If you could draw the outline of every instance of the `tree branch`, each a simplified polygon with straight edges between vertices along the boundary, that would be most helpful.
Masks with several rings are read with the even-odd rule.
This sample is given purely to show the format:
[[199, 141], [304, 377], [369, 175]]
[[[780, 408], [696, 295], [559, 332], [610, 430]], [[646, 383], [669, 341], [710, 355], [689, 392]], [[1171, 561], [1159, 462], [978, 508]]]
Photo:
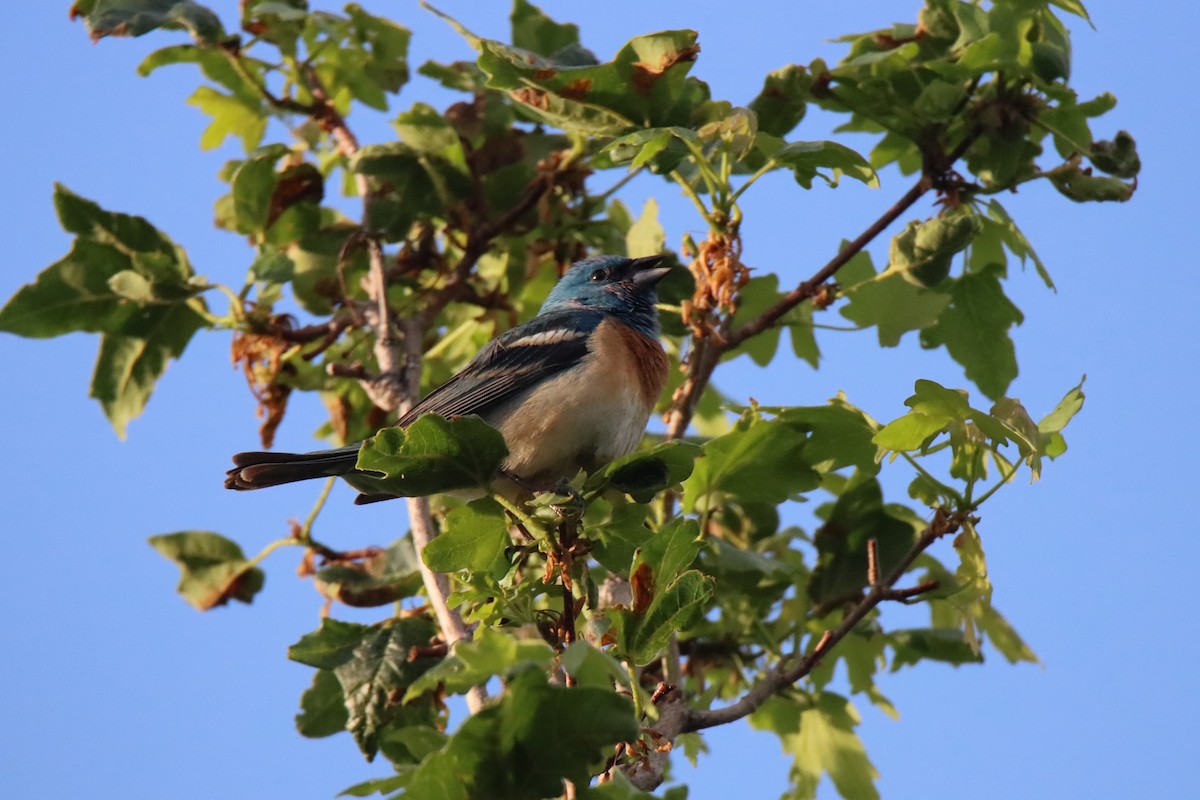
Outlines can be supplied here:
[[836, 628], [826, 632], [815, 648], [794, 663], [784, 659], [739, 700], [728, 706], [718, 709], [690, 711], [683, 732], [691, 732], [734, 721], [750, 714], [771, 696], [808, 675], [831, 649], [853, 630], [862, 619], [882, 602], [906, 600], [935, 587], [925, 584], [909, 589], [893, 588], [917, 557], [943, 536], [957, 531], [966, 517], [963, 512], [948, 514], [939, 508], [935, 513], [933, 521], [924, 529], [910, 549], [888, 575], [870, 586], [867, 591]]
[[[451, 591], [447, 576], [428, 567], [422, 557], [423, 551], [436, 535], [428, 500], [424, 497], [411, 497], [406, 499], [411, 532], [424, 587], [447, 645], [469, 638], [469, 630], [457, 610], [450, 607], [448, 601]], [[398, 411], [405, 412], [416, 402], [419, 391], [422, 356], [422, 325], [418, 319], [404, 319], [405, 375], [401, 383], [408, 390]], [[470, 688], [466, 696], [468, 709], [472, 715], [481, 710], [487, 698], [486, 689], [481, 685]]]
[[939, 185], [945, 175], [978, 138], [980, 131], [974, 130], [953, 150], [943, 157], [931, 159], [934, 163], [928, 164], [922, 176], [899, 200], [809, 279], [803, 282], [777, 303], [762, 313], [758, 318], [746, 323], [729, 335], [723, 349], [729, 349], [774, 325], [782, 316], [805, 300], [814, 296], [823, 284], [831, 278], [855, 255], [863, 250], [867, 245], [921, 198], [930, 189]]
[[735, 347], [750, 337], [758, 334], [773, 326], [781, 317], [804, 301], [814, 296], [822, 285], [831, 278], [854, 256], [860, 252], [873, 240], [921, 198], [933, 186], [929, 176], [923, 176], [894, 204], [819, 270], [755, 319], [734, 330], [727, 339], [726, 349]]
[[554, 184], [553, 173], [543, 173], [532, 180], [520, 198], [505, 213], [493, 220], [485, 220], [469, 232], [462, 254], [453, 270], [449, 281], [438, 294], [431, 298], [421, 313], [427, 325], [450, 301], [464, 297], [463, 289], [471, 272], [490, 245], [497, 237], [507, 232], [530, 210], [535, 206]]
[[[890, 573], [870, 585], [867, 591], [836, 628], [826, 631], [814, 648], [797, 660], [793, 657], [782, 660], [736, 702], [718, 709], [691, 709], [680, 692], [673, 692], [658, 706], [660, 714], [658, 722], [647, 731], [653, 741], [673, 742], [680, 734], [694, 732], [739, 720], [752, 713], [771, 697], [808, 675], [833, 648], [854, 629], [865, 616], [885, 601], [907, 601], [913, 597], [936, 588], [936, 582], [927, 582], [910, 588], [898, 589], [894, 587], [918, 556], [943, 536], [956, 532], [969, 515], [960, 511], [948, 513], [938, 508], [933, 519]], [[661, 769], [655, 769], [653, 763], [644, 761], [631, 765], [627, 771], [628, 777], [639, 788], [650, 792], [664, 780]]]
[[[403, 413], [417, 401], [420, 388], [423, 333], [422, 319], [415, 318], [397, 321], [387, 301], [387, 279], [382, 245], [376, 235], [364, 229], [368, 249], [369, 275], [366, 287], [373, 306], [366, 310], [367, 321], [375, 333], [374, 353], [380, 373], [362, 381], [373, 402], [386, 410]], [[424, 586], [447, 645], [468, 638], [469, 631], [458, 612], [448, 606], [450, 587], [447, 576], [429, 569], [420, 555], [436, 534], [427, 498], [408, 498], [407, 505], [412, 535]], [[359, 150], [358, 140], [341, 114], [336, 111], [316, 73], [309, 68], [305, 73], [305, 79], [319, 110], [311, 114], [330, 134], [342, 154], [351, 160]], [[373, 199], [366, 176], [355, 173], [354, 180], [363, 204], [364, 224]], [[476, 686], [469, 691], [466, 698], [469, 711], [473, 714], [480, 710], [487, 698], [485, 687]], [[403, 328], [404, 358], [396, 334], [398, 325]]]

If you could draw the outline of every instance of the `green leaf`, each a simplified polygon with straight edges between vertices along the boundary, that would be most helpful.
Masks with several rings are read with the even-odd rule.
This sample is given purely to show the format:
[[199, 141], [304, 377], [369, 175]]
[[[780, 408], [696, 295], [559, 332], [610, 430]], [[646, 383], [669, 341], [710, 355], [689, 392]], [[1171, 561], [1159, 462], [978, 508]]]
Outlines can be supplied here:
[[432, 706], [424, 699], [411, 703], [400, 700], [408, 687], [434, 664], [430, 658], [409, 658], [412, 647], [426, 646], [437, 632], [433, 622], [417, 617], [392, 618], [378, 625], [370, 626], [324, 619], [320, 629], [303, 637], [287, 651], [292, 660], [335, 673], [340, 685], [348, 714], [346, 725], [369, 760], [373, 758], [379, 747], [378, 738], [384, 727], [394, 722], [432, 722]]
[[842, 315], [861, 326], [876, 326], [881, 347], [894, 347], [899, 344], [902, 334], [908, 331], [928, 328], [936, 323], [952, 300], [948, 295], [915, 286], [900, 275], [895, 273], [862, 283], [845, 290], [851, 302], [839, 310]]
[[124, 439], [128, 422], [142, 413], [158, 379], [163, 375], [170, 359], [180, 357], [195, 332], [209, 325], [203, 317], [188, 305], [147, 306], [123, 327], [123, 333], [106, 333], [102, 339], [88, 394], [100, 402], [109, 421], [120, 438]]
[[702, 453], [700, 446], [679, 440], [660, 443], [615, 460], [591, 476], [585, 486], [586, 491], [593, 491], [608, 487], [630, 494], [640, 503], [649, 502], [659, 491], [682, 482], [692, 474], [696, 458]]
[[355, 172], [376, 180], [380, 186], [365, 222], [371, 229], [385, 233], [390, 240], [399, 240], [407, 236], [409, 227], [419, 216], [440, 213], [443, 209], [442, 194], [432, 176], [434, 172], [428, 169], [417, 151], [402, 141], [385, 144], [366, 146], [360, 149], [352, 166]]
[[932, 436], [945, 430], [950, 422], [949, 418], [939, 415], [931, 415], [920, 413], [909, 413], [886, 425], [874, 437], [874, 442], [883, 449], [899, 452], [916, 450], [922, 447], [923, 443]]
[[564, 778], [585, 785], [592, 768], [617, 741], [628, 741], [638, 733], [630, 702], [609, 690], [578, 686], [569, 689], [547, 685], [543, 669], [525, 668], [510, 681], [501, 700], [468, 719], [438, 751], [424, 753], [419, 765], [403, 774], [407, 798], [437, 797], [441, 800], [452, 798], [497, 797], [532, 800], [556, 794]]
[[274, 44], [278, 47], [283, 55], [294, 58], [296, 54], [296, 41], [303, 30], [308, 17], [308, 0], [251, 0], [241, 4], [243, 31], [254, 31], [254, 35]]
[[251, 103], [240, 97], [223, 93], [206, 86], [201, 86], [192, 95], [187, 102], [213, 118], [201, 137], [200, 145], [203, 150], [211, 150], [220, 146], [228, 136], [235, 136], [241, 139], [246, 152], [251, 152], [258, 146], [264, 135], [268, 119], [266, 111], [260, 104]]
[[884, 504], [881, 486], [875, 478], [860, 475], [850, 482], [832, 506], [822, 509], [825, 520], [812, 539], [819, 554], [808, 587], [810, 597], [818, 604], [831, 603], [841, 600], [862, 589], [868, 582], [868, 543], [872, 538], [877, 542], [880, 574], [886, 574], [896, 566], [911, 546], [923, 522], [905, 508]]
[[[461, 140], [451, 123], [432, 107], [423, 103], [416, 103], [409, 110], [398, 115], [393, 124], [401, 140], [417, 154], [438, 159], [449, 169], [467, 176], [469, 172]], [[431, 177], [442, 177], [445, 170], [431, 171]]]
[[601, 162], [606, 157], [614, 164], [628, 163], [631, 171], [646, 165], [654, 174], [666, 174], [675, 169], [691, 153], [685, 143], [699, 144], [700, 140], [695, 131], [679, 126], [660, 128], [644, 128], [614, 139], [600, 151]]
[[248, 106], [258, 107], [264, 102], [259, 87], [269, 65], [251, 57], [243, 51], [240, 60], [241, 70], [235, 68], [227, 55], [220, 48], [201, 45], [185, 44], [162, 48], [148, 55], [138, 66], [138, 75], [147, 76], [163, 66], [187, 63], [197, 64], [207, 78], [230, 92]]
[[390, 726], [382, 731], [379, 738], [380, 750], [394, 765], [418, 764], [431, 754], [445, 746], [448, 737], [435, 727], [421, 724], [415, 724], [402, 727]]
[[905, 280], [919, 287], [933, 287], [943, 282], [949, 275], [953, 257], [967, 247], [983, 227], [969, 208], [964, 211], [944, 215], [920, 222], [911, 220], [902, 231], [891, 240], [888, 272], [901, 274]]
[[613, 656], [583, 640], [577, 640], [569, 645], [561, 655], [561, 667], [575, 679], [577, 685], [608, 689], [612, 689], [614, 685], [627, 688], [629, 684], [629, 674]]
[[189, 604], [203, 612], [233, 600], [249, 604], [265, 582], [265, 574], [246, 560], [241, 547], [234, 542], [216, 533], [204, 531], [185, 531], [151, 537], [148, 541], [153, 548], [179, 566], [182, 574], [177, 590]]
[[1078, 385], [1070, 390], [1066, 394], [1053, 411], [1037, 423], [1037, 430], [1044, 435], [1054, 434], [1062, 431], [1070, 421], [1082, 408], [1085, 398], [1082, 388], [1086, 379], [1085, 375]]
[[[648, 507], [644, 505], [632, 504], [619, 504], [612, 507], [611, 517], [600, 524], [592, 524], [589, 519], [588, 534], [593, 540], [593, 555], [599, 563], [611, 572], [622, 574], [629, 569], [636, 550], [645, 544], [652, 535], [646, 524]], [[606, 505], [602, 498], [589, 503], [589, 516], [595, 508]]]
[[809, 706], [796, 713], [794, 703], [780, 698], [770, 700], [750, 717], [752, 727], [771, 729], [780, 735], [784, 748], [795, 758], [792, 773], [795, 797], [813, 798], [823, 775], [828, 775], [840, 795], [848, 800], [877, 800], [879, 794], [874, 783], [879, 774], [867, 757], [863, 744], [854, 731], [862, 720], [854, 707], [845, 697], [822, 691]]
[[26, 337], [47, 338], [78, 330], [97, 332], [120, 328], [136, 307], [114, 292], [110, 282], [115, 276], [132, 268], [132, 260], [114, 246], [81, 238], [76, 240], [70, 253], [38, 275], [34, 283], [22, 287], [0, 311], [0, 329]]
[[305, 635], [288, 649], [288, 658], [299, 663], [320, 669], [331, 670], [345, 663], [353, 656], [354, 650], [371, 630], [370, 626], [346, 622], [326, 617], [322, 619], [320, 628], [316, 631]]
[[679, 631], [687, 631], [702, 618], [714, 588], [714, 580], [694, 569], [682, 574], [664, 590], [657, 593], [642, 613], [627, 609], [615, 608], [609, 611], [617, 644], [623, 656], [640, 666], [651, 662], [661, 655], [671, 635]]
[[430, 569], [440, 572], [451, 572], [465, 569], [473, 571], [489, 571], [499, 565], [507, 568], [507, 560], [503, 558], [505, 548], [512, 544], [508, 532], [508, 522], [502, 507], [492, 498], [482, 498], [450, 512], [446, 517], [443, 529], [423, 550], [422, 557]]
[[925, 559], [922, 564], [929, 569], [929, 576], [939, 582], [938, 596], [932, 596], [928, 601], [931, 614], [931, 624], [935, 627], [955, 627], [963, 631], [964, 639], [976, 653], [980, 652], [984, 637], [1012, 664], [1020, 661], [1039, 662], [1036, 655], [991, 604], [992, 588], [980, 539], [972, 524], [968, 520], [954, 541], [954, 546], [960, 557], [960, 564], [953, 575], [933, 559]]
[[1126, 182], [1116, 177], [1094, 175], [1091, 171], [1076, 164], [1069, 164], [1047, 173], [1050, 181], [1061, 194], [1077, 202], [1125, 202], [1132, 198], [1136, 184]]
[[427, 61], [418, 68], [418, 73], [436, 81], [446, 88], [471, 93], [482, 92], [486, 81], [486, 75], [476, 66], [474, 62], [458, 61], [448, 64], [443, 64], [432, 61]]
[[345, 730], [348, 717], [341, 685], [333, 673], [322, 669], [315, 672], [312, 686], [304, 692], [301, 698], [301, 711], [295, 719], [297, 729], [301, 735], [311, 738], [321, 738], [336, 734]]
[[260, 232], [268, 226], [268, 216], [278, 180], [275, 164], [288, 150], [281, 145], [275, 145], [253, 152], [234, 172], [231, 183], [234, 217], [237, 231], [246, 234]]
[[507, 677], [530, 667], [549, 668], [554, 658], [554, 651], [544, 641], [533, 639], [519, 639], [505, 631], [480, 625], [472, 641], [461, 640], [455, 644], [451, 655], [421, 675], [408, 689], [404, 698], [405, 702], [425, 692], [441, 687], [444, 692], [451, 695], [464, 694], [474, 686], [485, 685], [493, 677]]
[[1082, 18], [1090, 24], [1091, 22], [1090, 16], [1083, 3], [1078, 0], [1049, 0], [1050, 4], [1056, 6]]
[[1134, 179], [1140, 171], [1141, 164], [1133, 138], [1127, 131], [1119, 131], [1112, 141], [1102, 141], [1094, 142], [1088, 155], [1090, 161], [1099, 169], [1118, 178]]
[[698, 525], [695, 520], [676, 518], [649, 540], [635, 555], [630, 571], [630, 579], [633, 595], [633, 610], [638, 613], [645, 611], [651, 604], [661, 589], [669, 586], [692, 565], [701, 548]]
[[780, 419], [809, 434], [802, 453], [806, 462], [819, 471], [834, 470], [849, 466], [868, 469], [874, 464], [878, 448], [873, 440], [879, 425], [863, 412], [846, 401], [840, 393], [825, 406], [783, 408], [776, 410]]
[[789, 65], [772, 72], [766, 76], [762, 90], [748, 106], [757, 116], [758, 131], [784, 138], [805, 116], [808, 94], [813, 82], [811, 74], [803, 66]]
[[719, 585], [734, 588], [748, 595], [769, 586], [785, 588], [791, 585], [795, 572], [790, 565], [773, 556], [736, 546], [723, 540], [713, 538], [707, 545], [701, 556], [701, 563], [704, 573], [715, 577]]
[[965, 275], [955, 281], [950, 289], [951, 305], [939, 316], [936, 325], [921, 331], [921, 345], [926, 348], [945, 346], [951, 357], [965, 368], [966, 375], [990, 398], [995, 399], [1003, 395], [1018, 372], [1014, 347], [1007, 333], [1010, 326], [1023, 322], [1024, 316], [1005, 295], [999, 279], [1001, 267], [993, 265], [977, 273]]
[[415, 549], [410, 536], [406, 535], [396, 540], [391, 546], [360, 562], [341, 562], [322, 568], [313, 576], [318, 589], [326, 596], [353, 607], [375, 607], [396, 602], [404, 598], [415, 596], [423, 586]]
[[[375, 92], [397, 93], [409, 79], [407, 56], [412, 32], [387, 18], [368, 13], [357, 3], [346, 4], [345, 10], [351, 20], [350, 39], [352, 46], [349, 56], [335, 61], [342, 82], [349, 84], [356, 98], [380, 110], [386, 110], [386, 99]], [[369, 91], [365, 85], [368, 81], [376, 91]], [[358, 77], [360, 69], [363, 79]]]
[[730, 433], [711, 440], [704, 445], [704, 457], [698, 461], [692, 475], [684, 484], [683, 509], [688, 513], [702, 501], [709, 504], [721, 503], [724, 496], [730, 496], [740, 503], [750, 502], [779, 503], [799, 492], [815, 488], [819, 482], [818, 476], [801, 456], [806, 435], [782, 420], [764, 418], [755, 410], [746, 411]]
[[524, 49], [489, 40], [475, 38], [472, 43], [480, 52], [478, 65], [488, 76], [488, 87], [510, 91], [510, 97], [521, 104], [523, 111], [532, 117], [566, 129], [573, 129], [582, 133], [620, 135], [636, 127], [657, 127], [688, 124], [692, 111], [708, 98], [707, 86], [686, 77], [699, 49], [695, 31], [667, 31], [634, 38], [619, 51], [614, 60], [603, 64], [578, 65], [575, 57], [566, 62], [548, 59]]
[[289, 283], [295, 276], [295, 263], [284, 253], [273, 250], [262, 250], [255, 259], [249, 270], [254, 279], [268, 283], [280, 284]]
[[213, 43], [225, 37], [219, 18], [211, 10], [190, 0], [91, 0], [87, 3], [77, 2], [71, 10], [72, 18], [83, 14], [91, 38], [95, 40], [108, 36], [139, 36], [159, 28], [171, 30], [185, 30], [200, 42]]
[[406, 796], [414, 798], [436, 797], [441, 800], [491, 797], [512, 800], [535, 800], [560, 794], [564, 778], [582, 787], [588, 783], [593, 766], [601, 762], [617, 742], [633, 741], [639, 733], [631, 702], [608, 689], [579, 686], [570, 688], [548, 685], [542, 669], [526, 669], [510, 680], [502, 700], [467, 719], [443, 749], [431, 754], [409, 774]]
[[[783, 295], [779, 290], [779, 277], [775, 274], [753, 276], [738, 292], [738, 305], [730, 324], [731, 328], [736, 329], [759, 317], [762, 313], [782, 299]], [[772, 326], [761, 333], [751, 337], [728, 353], [726, 357], [732, 358], [743, 353], [749, 355], [752, 361], [759, 366], [768, 366], [773, 360], [778, 348], [778, 343], [782, 332], [780, 327]], [[804, 304], [808, 309], [811, 320], [811, 304]]]
[[[79, 330], [142, 337], [151, 331], [157, 339], [191, 337], [188, 327], [199, 318], [197, 311], [183, 304], [203, 288], [195, 282], [185, 253], [176, 244], [142, 217], [105, 211], [100, 206], [56, 184], [54, 200], [63, 228], [77, 236], [70, 253], [41, 272], [34, 283], [22, 287], [0, 311], [0, 329], [28, 337], [45, 338]], [[204, 308], [196, 299], [196, 309]]]
[[813, 321], [813, 308], [811, 303], [804, 303], [792, 310], [786, 317], [786, 325], [790, 332], [790, 337], [794, 354], [800, 359], [806, 362], [815, 369], [819, 368], [821, 355], [816, 339]]
[[184, 252], [143, 218], [108, 211], [60, 186], [56, 186], [55, 202], [63, 228], [78, 235], [69, 255], [44, 270], [33, 284], [23, 287], [0, 312], [0, 328], [30, 337], [56, 336], [76, 329], [104, 333], [91, 384], [91, 396], [98, 399], [119, 437], [124, 438], [127, 422], [140, 414], [169, 359], [180, 356], [195, 332], [209, 324], [203, 313], [204, 304], [194, 297], [205, 285], [195, 280]]
[[294, 275], [291, 286], [296, 301], [308, 312], [319, 315], [332, 314], [334, 302], [342, 299], [342, 280], [347, 287], [356, 285], [360, 276], [366, 273], [367, 267], [365, 253], [360, 249], [355, 249], [352, 255], [344, 259], [339, 257], [352, 233], [358, 230], [358, 226], [347, 222], [336, 222], [310, 231], [298, 241], [287, 246], [286, 251], [294, 266]]
[[907, 665], [915, 665], [922, 660], [931, 660], [957, 665], [968, 663], [982, 663], [983, 657], [970, 646], [964, 638], [962, 630], [956, 628], [923, 628], [890, 631], [886, 637], [894, 652], [890, 671], [895, 672]]
[[979, 253], [980, 246], [990, 229], [994, 227], [1001, 243], [1024, 263], [1028, 260], [1032, 261], [1039, 275], [1047, 287], [1053, 290], [1055, 286], [1045, 266], [1034, 250], [1032, 246], [1001, 204], [992, 199], [987, 206], [989, 220], [982, 220], [984, 224], [983, 232], [972, 245], [971, 262], [972, 272], [982, 271], [994, 263], [1003, 266], [1005, 262], [1002, 252], [989, 259], [986, 253]]
[[132, 252], [155, 253], [177, 257], [181, 277], [190, 273], [186, 269], [182, 251], [164, 234], [142, 217], [107, 211], [94, 202], [74, 193], [61, 184], [55, 184], [54, 204], [64, 230], [86, 239], [113, 246], [127, 255]]
[[[879, 185], [877, 175], [865, 158], [852, 149], [833, 141], [800, 141], [786, 144], [771, 155], [771, 162], [792, 169], [796, 181], [806, 189], [811, 189], [813, 178], [820, 177], [831, 187], [837, 186], [841, 176], [848, 176], [876, 189]], [[833, 170], [832, 176], [828, 176], [820, 170]]]
[[351, 786], [339, 793], [338, 797], [367, 797], [373, 794], [385, 795], [406, 787], [411, 776], [406, 773], [392, 775], [388, 777], [368, 780]]
[[629, 230], [626, 236], [626, 245], [627, 255], [632, 258], [662, 254], [665, 244], [665, 233], [658, 219], [658, 204], [654, 198], [648, 198], [638, 219]]
[[123, 270], [109, 278], [107, 283], [112, 292], [122, 298], [140, 303], [150, 302], [153, 298], [152, 283], [135, 270]]
[[380, 474], [380, 478], [358, 479], [353, 485], [362, 492], [400, 496], [421, 496], [458, 489], [488, 486], [508, 452], [500, 433], [474, 415], [450, 420], [428, 413], [406, 428], [387, 427], [362, 444], [356, 469]]
[[1067, 443], [1061, 432], [1073, 417], [1082, 407], [1085, 398], [1082, 388], [1086, 375], [1077, 386], [1068, 392], [1052, 412], [1037, 423], [1041, 454], [1054, 459], [1064, 454], [1067, 450]]
[[704, 143], [714, 142], [736, 162], [742, 161], [751, 150], [755, 143], [757, 134], [757, 117], [750, 109], [735, 107], [727, 110], [723, 107], [719, 117], [701, 126], [697, 134]]
[[342, 687], [348, 713], [347, 728], [354, 737], [364, 755], [371, 760], [378, 751], [378, 737], [384, 727], [396, 720], [428, 717], [425, 721], [432, 722], [432, 706], [422, 700], [409, 705], [397, 702], [396, 698], [402, 697], [410, 684], [433, 664], [430, 658], [410, 659], [410, 652], [413, 647], [427, 645], [436, 633], [436, 625], [417, 616], [392, 619], [371, 628], [343, 662], [333, 669]]
[[579, 27], [571, 23], [561, 24], [554, 21], [538, 8], [525, 0], [515, 0], [510, 17], [512, 29], [512, 44], [516, 47], [521, 48], [545, 57], [551, 57], [568, 47], [579, 44]]

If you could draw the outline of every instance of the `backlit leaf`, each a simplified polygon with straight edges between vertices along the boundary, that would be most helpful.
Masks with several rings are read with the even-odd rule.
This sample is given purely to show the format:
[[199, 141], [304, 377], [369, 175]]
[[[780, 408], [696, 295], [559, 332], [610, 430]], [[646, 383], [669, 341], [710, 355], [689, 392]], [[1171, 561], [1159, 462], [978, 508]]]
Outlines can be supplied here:
[[839, 310], [842, 315], [859, 325], [876, 327], [880, 344], [885, 347], [897, 347], [903, 333], [912, 330], [921, 330], [934, 325], [950, 303], [951, 298], [946, 294], [915, 286], [900, 275], [893, 274], [849, 288], [846, 293], [851, 302]]
[[487, 572], [498, 565], [507, 566], [507, 561], [503, 557], [504, 549], [512, 543], [508, 533], [508, 521], [501, 506], [492, 498], [482, 498], [452, 511], [447, 515], [442, 532], [425, 547], [421, 555], [430, 569], [441, 572], [451, 572], [464, 569]]
[[[837, 186], [841, 176], [848, 176], [875, 188], [879, 185], [877, 176], [867, 160], [850, 148], [832, 141], [800, 141], [787, 144], [773, 153], [770, 158], [775, 164], [792, 169], [796, 181], [806, 189], [811, 188], [813, 178], [820, 177], [830, 186]], [[831, 170], [833, 175], [826, 175], [823, 170]]]
[[219, 534], [205, 531], [186, 531], [152, 537], [148, 540], [152, 547], [179, 566], [182, 574], [177, 590], [189, 604], [202, 612], [234, 600], [249, 604], [265, 582], [264, 572], [248, 563], [240, 546]]
[[1010, 326], [1023, 322], [1024, 316], [1006, 296], [999, 281], [1000, 267], [993, 266], [976, 273], [965, 275], [954, 282], [950, 290], [950, 305], [938, 318], [936, 325], [922, 330], [921, 345], [927, 348], [945, 346], [951, 357], [964, 366], [966, 374], [987, 396], [994, 399], [1002, 396], [1017, 373], [1015, 350], [1008, 333]]
[[711, 440], [704, 445], [704, 457], [698, 460], [692, 475], [684, 484], [684, 508], [689, 511], [700, 502], [719, 502], [721, 497], [728, 495], [740, 502], [756, 502], [779, 503], [799, 492], [816, 487], [819, 479], [801, 455], [806, 436], [783, 420], [765, 418], [756, 412], [748, 410], [729, 433]]

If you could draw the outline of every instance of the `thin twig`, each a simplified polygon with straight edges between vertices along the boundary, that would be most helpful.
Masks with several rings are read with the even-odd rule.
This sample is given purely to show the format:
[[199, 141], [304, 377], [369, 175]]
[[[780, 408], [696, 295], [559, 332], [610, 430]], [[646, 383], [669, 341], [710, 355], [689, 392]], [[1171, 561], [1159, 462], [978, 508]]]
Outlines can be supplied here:
[[868, 569], [867, 573], [868, 577], [868, 584], [872, 587], [879, 586], [879, 580], [878, 540], [872, 536], [867, 543]]
[[944, 156], [934, 155], [928, 158], [923, 175], [904, 195], [818, 271], [761, 314], [718, 340], [708, 337], [695, 341], [688, 375], [667, 418], [667, 438], [677, 438], [683, 435], [689, 425], [700, 397], [723, 354], [777, 324], [790, 311], [803, 302], [815, 296], [839, 270], [931, 189], [942, 185], [951, 168], [972, 146], [982, 131], [977, 128], [970, 131], [956, 147]]
[[691, 732], [728, 723], [747, 716], [773, 695], [809, 674], [832, 648], [854, 629], [861, 620], [882, 602], [892, 600], [906, 600], [932, 588], [928, 583], [909, 589], [892, 589], [913, 561], [939, 538], [958, 530], [964, 518], [961, 514], [948, 514], [938, 508], [933, 520], [891, 572], [878, 583], [870, 587], [859, 603], [852, 608], [837, 627], [825, 633], [815, 648], [794, 663], [788, 660], [782, 661], [740, 699], [726, 707], [707, 710], [692, 710], [688, 713], [685, 727], [678, 732]]
[[933, 186], [929, 176], [923, 176], [902, 197], [812, 276], [803, 282], [758, 317], [733, 331], [728, 338], [728, 347], [733, 347], [773, 326], [784, 315], [805, 300], [815, 295], [818, 288], [831, 278], [855, 255], [860, 252], [873, 240], [921, 198]]
[[496, 238], [514, 227], [517, 222], [541, 200], [554, 184], [553, 173], [544, 173], [531, 181], [521, 196], [505, 213], [493, 220], [484, 221], [470, 231], [457, 264], [453, 268], [449, 282], [427, 302], [421, 313], [423, 322], [430, 323], [451, 300], [460, 299], [462, 289], [475, 266]]
[[[406, 500], [411, 530], [419, 568], [428, 598], [439, 624], [443, 639], [450, 645], [469, 638], [470, 632], [457, 610], [450, 607], [447, 601], [452, 591], [447, 576], [428, 567], [421, 555], [436, 534], [428, 501], [426, 497], [410, 497]], [[405, 320], [405, 377], [401, 382], [408, 391], [399, 411], [406, 412], [415, 401], [419, 391], [422, 354], [421, 350], [420, 323], [416, 320]], [[468, 709], [473, 715], [482, 709], [487, 698], [486, 688], [480, 685], [471, 688], [466, 695]]]
[[[671, 692], [657, 704], [660, 720], [646, 732], [656, 741], [671, 743], [681, 734], [726, 724], [748, 716], [770, 698], [808, 675], [833, 648], [859, 624], [872, 610], [885, 601], [904, 602], [936, 587], [936, 581], [928, 581], [914, 587], [902, 589], [893, 588], [920, 554], [941, 537], [957, 531], [967, 518], [966, 512], [947, 513], [939, 508], [930, 523], [922, 532], [909, 550], [885, 577], [872, 585], [836, 628], [825, 631], [811, 651], [801, 657], [782, 660], [765, 674], [745, 695], [730, 705], [715, 709], [695, 709], [690, 707], [679, 692]], [[649, 760], [626, 765], [626, 774], [634, 785], [649, 792], [663, 781], [662, 766]]]
[[[420, 387], [422, 326], [420, 319], [397, 322], [387, 302], [387, 277], [382, 246], [378, 237], [364, 229], [368, 252], [369, 269], [368, 294], [375, 305], [366, 316], [376, 336], [374, 351], [379, 369], [379, 375], [371, 375], [360, 365], [348, 368], [330, 364], [330, 372], [358, 378], [375, 403], [389, 412], [406, 410], [416, 402]], [[311, 105], [276, 96], [260, 81], [255, 80], [241, 63], [240, 53], [225, 51], [233, 68], [258, 91], [269, 104], [278, 110], [303, 114], [315, 120], [332, 138], [339, 153], [350, 160], [360, 151], [358, 139], [334, 105], [316, 72], [309, 66], [303, 67], [303, 78], [314, 100]], [[449, 607], [450, 585], [445, 575], [431, 571], [420, 557], [420, 553], [436, 534], [426, 498], [408, 498], [408, 511], [422, 579], [447, 645], [468, 638], [469, 631], [457, 611]], [[368, 219], [372, 197], [367, 176], [355, 173], [354, 181], [363, 205], [363, 220]], [[481, 709], [487, 697], [485, 687], [477, 686], [469, 691], [466, 698], [469, 711], [474, 714]], [[398, 324], [403, 324], [405, 352], [403, 362], [395, 331]], [[315, 329], [312, 333], [315, 339], [326, 333]], [[475, 259], [486, 249], [489, 238]], [[330, 331], [336, 330], [331, 320]], [[529, 202], [535, 203], [540, 194]]]

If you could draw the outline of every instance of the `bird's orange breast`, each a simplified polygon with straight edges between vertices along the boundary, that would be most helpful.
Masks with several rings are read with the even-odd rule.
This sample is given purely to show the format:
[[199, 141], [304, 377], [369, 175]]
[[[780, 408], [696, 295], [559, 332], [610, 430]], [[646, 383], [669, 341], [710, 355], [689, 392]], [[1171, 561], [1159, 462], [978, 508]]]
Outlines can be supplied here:
[[634, 387], [647, 407], [647, 415], [660, 396], [668, 374], [669, 362], [660, 343], [656, 340], [622, 324], [607, 319], [598, 326], [591, 339], [592, 353], [603, 369], [624, 386]]

